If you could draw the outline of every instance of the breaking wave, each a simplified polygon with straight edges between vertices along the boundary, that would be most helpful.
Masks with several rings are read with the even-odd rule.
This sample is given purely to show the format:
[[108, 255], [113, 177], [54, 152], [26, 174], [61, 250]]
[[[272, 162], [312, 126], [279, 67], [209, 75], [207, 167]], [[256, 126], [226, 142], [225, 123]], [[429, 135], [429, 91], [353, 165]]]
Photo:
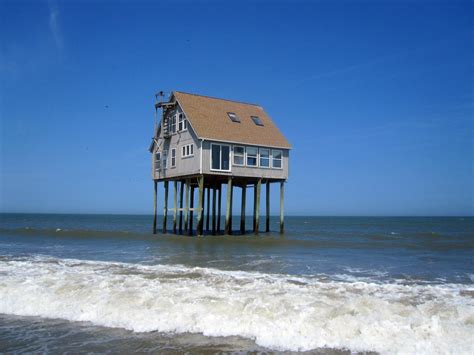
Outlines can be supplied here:
[[218, 269], [163, 265], [151, 266], [132, 264], [37, 257], [18, 258], [2, 257], [0, 261], [0, 313], [63, 319], [74, 321], [87, 321], [97, 325], [123, 328], [139, 332], [153, 331], [183, 333], [201, 333], [207, 336], [239, 336], [252, 339], [259, 345], [276, 350], [309, 350], [319, 348], [349, 349], [353, 351], [376, 351], [384, 353], [474, 353], [474, 290], [465, 285], [449, 284], [425, 285], [409, 285], [397, 283], [380, 283], [354, 280], [350, 282], [319, 277], [299, 277], [251, 272], [223, 271]]

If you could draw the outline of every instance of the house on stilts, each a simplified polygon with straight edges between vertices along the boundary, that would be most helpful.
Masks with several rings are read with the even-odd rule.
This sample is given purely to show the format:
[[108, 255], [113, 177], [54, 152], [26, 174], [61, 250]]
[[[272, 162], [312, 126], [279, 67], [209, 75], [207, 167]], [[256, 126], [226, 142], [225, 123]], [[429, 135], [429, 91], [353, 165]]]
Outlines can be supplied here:
[[[280, 232], [284, 231], [284, 184], [288, 177], [290, 144], [260, 105], [252, 104], [174, 91], [165, 102], [163, 91], [157, 95], [154, 137], [149, 150], [152, 154], [152, 176], [154, 183], [154, 210], [153, 233], [157, 231], [157, 188], [159, 181], [164, 183], [163, 232], [167, 232], [168, 214], [172, 213], [173, 233], [193, 234], [193, 219], [197, 216], [196, 235], [203, 235], [205, 222], [207, 232], [214, 234], [221, 234], [222, 196], [222, 185], [227, 184], [226, 198], [224, 234], [232, 234], [232, 221], [233, 187], [242, 188], [241, 201], [240, 231], [243, 235], [246, 231], [245, 218], [247, 189], [253, 187], [253, 232], [258, 234], [260, 226], [260, 199], [262, 184], [266, 187], [266, 209], [265, 231], [270, 232], [270, 183], [278, 183], [280, 187]], [[173, 188], [173, 206], [168, 206], [168, 194], [170, 182]], [[197, 206], [193, 199], [197, 189]]]

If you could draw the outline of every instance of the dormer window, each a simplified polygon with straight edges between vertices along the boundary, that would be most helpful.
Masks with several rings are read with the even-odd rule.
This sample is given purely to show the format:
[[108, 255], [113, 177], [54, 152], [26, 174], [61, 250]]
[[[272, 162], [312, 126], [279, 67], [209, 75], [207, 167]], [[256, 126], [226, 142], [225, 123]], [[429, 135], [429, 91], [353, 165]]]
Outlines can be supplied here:
[[264, 125], [261, 119], [257, 116], [251, 116], [252, 121], [256, 124], [254, 125], [260, 126], [264, 126]]
[[227, 112], [228, 115], [232, 122], [240, 123], [240, 119], [235, 113], [231, 112]]

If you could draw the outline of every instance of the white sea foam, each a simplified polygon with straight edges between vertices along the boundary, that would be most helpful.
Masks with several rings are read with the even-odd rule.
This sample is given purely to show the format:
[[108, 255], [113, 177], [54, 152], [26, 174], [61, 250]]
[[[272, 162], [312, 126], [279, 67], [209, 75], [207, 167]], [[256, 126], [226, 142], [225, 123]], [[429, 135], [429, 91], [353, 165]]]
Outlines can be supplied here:
[[355, 351], [373, 350], [383, 353], [474, 353], [474, 300], [466, 285], [421, 285], [381, 284], [359, 281], [349, 282], [290, 276], [165, 265], [151, 266], [36, 257], [20, 260], [0, 259], [0, 313], [65, 319], [73, 321], [89, 321], [97, 325], [126, 328], [134, 331], [191, 332], [212, 336], [239, 336], [254, 339], [259, 345], [282, 350], [307, 350], [324, 347], [349, 349]]

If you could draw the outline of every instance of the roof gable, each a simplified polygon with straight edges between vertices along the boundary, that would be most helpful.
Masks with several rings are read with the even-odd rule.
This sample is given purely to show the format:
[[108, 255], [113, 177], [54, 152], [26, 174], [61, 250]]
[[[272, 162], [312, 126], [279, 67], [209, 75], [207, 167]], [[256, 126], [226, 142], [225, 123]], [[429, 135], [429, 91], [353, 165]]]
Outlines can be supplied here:
[[[273, 147], [290, 148], [292, 147], [261, 106], [233, 101], [179, 92], [172, 92], [180, 106], [185, 113], [193, 129], [198, 137], [205, 139]], [[232, 121], [228, 116], [228, 112], [235, 113], [240, 119], [240, 123]], [[264, 126], [257, 126], [250, 117], [255, 116], [259, 117]]]

